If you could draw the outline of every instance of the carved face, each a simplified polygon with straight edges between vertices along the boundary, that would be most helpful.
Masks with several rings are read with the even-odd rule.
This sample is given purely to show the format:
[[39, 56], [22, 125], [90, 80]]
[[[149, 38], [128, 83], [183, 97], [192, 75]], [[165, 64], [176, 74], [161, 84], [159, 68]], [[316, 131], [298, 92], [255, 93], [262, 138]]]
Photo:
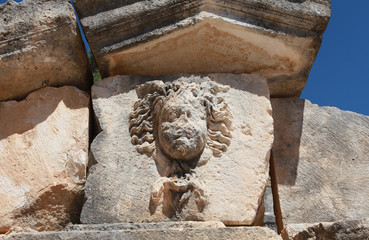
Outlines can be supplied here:
[[164, 83], [158, 80], [145, 83], [137, 87], [136, 91], [140, 99], [134, 104], [134, 108], [130, 115], [129, 129], [132, 143], [138, 146], [136, 148], [139, 153], [151, 154], [157, 149], [168, 158], [187, 163], [197, 159], [203, 152], [205, 147], [209, 148], [213, 153], [217, 157], [226, 151], [231, 142], [231, 129], [232, 115], [229, 110], [228, 106], [222, 97], [216, 95], [219, 93], [228, 91], [227, 87], [210, 81], [206, 81], [199, 83], [181, 81], [177, 81], [170, 83]]
[[171, 93], [163, 105], [158, 126], [158, 136], [159, 144], [162, 150], [168, 157], [182, 161], [189, 161], [201, 155], [205, 147], [206, 143], [207, 126], [206, 123], [206, 114], [205, 107], [201, 105], [201, 102], [195, 97], [193, 91], [196, 89], [187, 88]]

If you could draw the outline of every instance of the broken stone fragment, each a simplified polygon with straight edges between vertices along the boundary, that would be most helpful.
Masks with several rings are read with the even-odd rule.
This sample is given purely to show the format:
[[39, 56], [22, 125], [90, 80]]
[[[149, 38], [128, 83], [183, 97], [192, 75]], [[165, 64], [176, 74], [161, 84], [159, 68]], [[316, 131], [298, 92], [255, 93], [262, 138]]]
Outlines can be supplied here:
[[254, 225], [260, 207], [268, 179], [269, 167], [269, 158], [273, 137], [273, 127], [268, 89], [266, 79], [257, 75], [214, 74], [201, 76], [167, 76], [159, 78], [139, 76], [117, 76], [105, 79], [95, 84], [92, 89], [93, 107], [102, 131], [94, 140], [91, 146], [92, 155], [97, 162], [93, 167], [86, 183], [85, 190], [87, 200], [83, 207], [81, 218], [81, 223], [156, 222], [172, 220], [201, 221], [218, 220], [227, 225]]
[[313, 239], [326, 240], [350, 240], [369, 239], [369, 219], [367, 218], [363, 220], [345, 220], [334, 222], [311, 223], [299, 224], [288, 224], [281, 234], [284, 240], [309, 240]]
[[300, 94], [305, 85], [307, 77], [319, 49], [323, 33], [328, 23], [330, 15], [330, 0], [312, 1], [270, 0], [219, 1], [191, 0], [187, 1], [177, 0], [156, 0], [150, 1], [134, 0], [130, 1], [84, 0], [74, 0], [83, 27], [103, 77], [118, 75], [143, 75], [160, 76], [165, 74], [246, 73], [258, 73], [268, 78], [271, 97], [284, 96], [295, 96]]
[[369, 117], [331, 107], [320, 107], [305, 100], [292, 98], [288, 99], [272, 99], [273, 114], [275, 130], [275, 139], [273, 147], [273, 155], [275, 182], [274, 188], [278, 190], [280, 212], [276, 214], [279, 221], [279, 226], [297, 223], [332, 222], [344, 219], [361, 219], [367, 217], [369, 213], [369, 204], [367, 200], [369, 196], [368, 186], [369, 182], [368, 174], [369, 164]]
[[91, 83], [88, 60], [86, 52], [78, 29], [76, 17], [72, 6], [69, 1], [61, 0], [25, 0], [19, 3], [12, 0], [0, 5], [0, 101], [8, 100], [21, 99], [27, 96], [30, 92], [46, 86], [56, 86], [71, 85], [83, 90], [88, 90]]
[[78, 222], [83, 198], [82, 189], [86, 176], [86, 168], [88, 157], [89, 96], [75, 87], [65, 87], [57, 88], [47, 87], [32, 93], [24, 100], [19, 102], [11, 101], [0, 103], [0, 226], [0, 234], [9, 231], [43, 231], [60, 230], [70, 222]]

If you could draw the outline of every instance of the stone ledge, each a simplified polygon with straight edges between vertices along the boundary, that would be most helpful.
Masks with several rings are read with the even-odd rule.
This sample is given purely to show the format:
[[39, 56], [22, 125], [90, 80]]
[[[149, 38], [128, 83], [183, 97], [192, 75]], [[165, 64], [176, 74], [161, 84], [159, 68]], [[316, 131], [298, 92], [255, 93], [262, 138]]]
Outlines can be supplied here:
[[[193, 224], [193, 227], [188, 227], [187, 223], [177, 223], [178, 228], [156, 229], [126, 230], [126, 228], [130, 224], [124, 224], [123, 230], [102, 230], [105, 229], [112, 229], [109, 224], [104, 224], [97, 228], [92, 225], [88, 225], [92, 230], [51, 232], [35, 233], [16, 233], [1, 237], [2, 240], [18, 239], [27, 240], [57, 240], [61, 239], [66, 240], [72, 239], [74, 240], [97, 239], [101, 240], [108, 239], [148, 239], [152, 240], [173, 239], [183, 240], [188, 239], [244, 239], [267, 240], [281, 240], [281, 237], [277, 235], [278, 234], [269, 228], [257, 227], [225, 227], [215, 228], [211, 227], [199, 228], [196, 227], [197, 224]], [[164, 227], [169, 223], [162, 223], [162, 227]], [[132, 224], [133, 228], [141, 224]], [[184, 224], [182, 228], [180, 224]]]
[[124, 230], [152, 230], [157, 229], [155, 230], [166, 229], [174, 229], [195, 228], [193, 229], [201, 228], [223, 228], [226, 226], [222, 222], [218, 221], [197, 222], [193, 221], [188, 221], [184, 222], [169, 222], [147, 223], [127, 223], [105, 224], [90, 224], [72, 225], [68, 226], [65, 230], [70, 231], [101, 231]]

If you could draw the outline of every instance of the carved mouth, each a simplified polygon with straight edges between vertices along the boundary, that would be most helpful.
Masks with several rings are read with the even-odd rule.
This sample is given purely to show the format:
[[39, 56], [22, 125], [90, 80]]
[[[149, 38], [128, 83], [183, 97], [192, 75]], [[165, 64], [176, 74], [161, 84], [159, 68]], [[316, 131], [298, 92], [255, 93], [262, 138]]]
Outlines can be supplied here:
[[200, 135], [200, 133], [196, 131], [195, 133], [195, 131], [189, 132], [179, 131], [181, 132], [177, 132], [177, 133], [172, 135], [174, 140], [177, 140], [182, 138], [191, 139], [195, 138]]
[[181, 124], [183, 125], [175, 124], [176, 125], [168, 124], [164, 124], [166, 125], [162, 126], [162, 130], [163, 134], [166, 134], [174, 139], [185, 136], [188, 138], [197, 137], [195, 136], [201, 135], [201, 132], [196, 125], [192, 124]]
[[177, 149], [186, 148], [193, 148], [194, 145], [196, 145], [196, 140], [193, 138], [189, 138], [185, 136], [184, 137], [180, 137], [176, 139], [173, 141], [173, 145], [176, 146]]

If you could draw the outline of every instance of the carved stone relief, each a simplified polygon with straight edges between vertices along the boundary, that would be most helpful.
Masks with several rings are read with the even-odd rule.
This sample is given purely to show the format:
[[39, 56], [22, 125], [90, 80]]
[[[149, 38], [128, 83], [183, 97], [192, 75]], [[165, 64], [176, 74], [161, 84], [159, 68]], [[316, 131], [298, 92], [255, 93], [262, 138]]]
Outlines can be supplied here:
[[143, 76], [117, 76], [105, 79], [95, 84], [92, 89], [92, 95], [94, 112], [102, 131], [91, 143], [91, 152], [97, 164], [92, 167], [85, 186], [86, 201], [82, 210], [81, 223], [156, 222], [176, 220], [203, 221], [219, 220], [228, 225], [252, 225], [256, 220], [269, 174], [269, 156], [273, 140], [273, 123], [266, 79], [257, 75], [210, 74], [212, 75], [169, 75], [158, 78]]
[[194, 83], [183, 81], [178, 81], [167, 83], [160, 81], [151, 81], [137, 87], [136, 91], [139, 99], [134, 105], [133, 110], [130, 115], [130, 121], [129, 128], [132, 144], [137, 145], [137, 151], [143, 154], [152, 155], [157, 165], [161, 177], [153, 184], [150, 201], [150, 213], [154, 214], [158, 206], [162, 204], [162, 213], [169, 217], [175, 217], [181, 214], [183, 208], [192, 200], [196, 205], [197, 209], [201, 213], [207, 203], [206, 192], [201, 188], [201, 183], [196, 176], [196, 167], [206, 164], [211, 156], [220, 157], [222, 153], [226, 151], [231, 142], [232, 135], [231, 133], [232, 115], [228, 106], [222, 97], [217, 96], [218, 92], [226, 93], [229, 87], [213, 82]]

